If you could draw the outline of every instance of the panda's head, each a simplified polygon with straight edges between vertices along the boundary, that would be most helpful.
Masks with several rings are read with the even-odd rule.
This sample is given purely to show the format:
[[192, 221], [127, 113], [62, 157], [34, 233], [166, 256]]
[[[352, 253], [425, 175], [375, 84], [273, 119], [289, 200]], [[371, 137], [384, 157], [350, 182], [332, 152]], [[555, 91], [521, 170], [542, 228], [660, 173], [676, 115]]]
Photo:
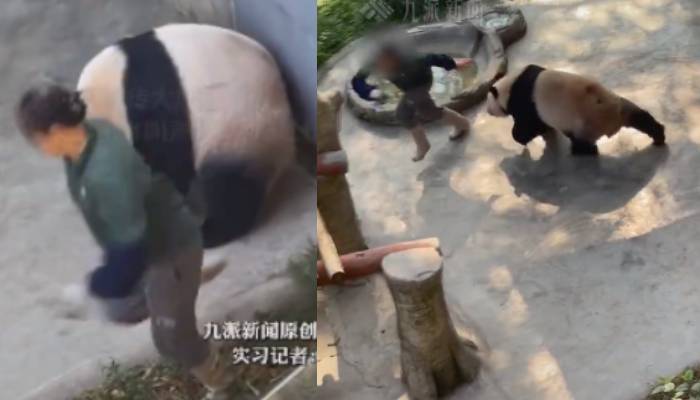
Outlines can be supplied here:
[[512, 81], [512, 77], [505, 77], [498, 80], [489, 88], [489, 92], [487, 96], [487, 112], [491, 115], [497, 117], [506, 117], [510, 115], [507, 107], [510, 96]]

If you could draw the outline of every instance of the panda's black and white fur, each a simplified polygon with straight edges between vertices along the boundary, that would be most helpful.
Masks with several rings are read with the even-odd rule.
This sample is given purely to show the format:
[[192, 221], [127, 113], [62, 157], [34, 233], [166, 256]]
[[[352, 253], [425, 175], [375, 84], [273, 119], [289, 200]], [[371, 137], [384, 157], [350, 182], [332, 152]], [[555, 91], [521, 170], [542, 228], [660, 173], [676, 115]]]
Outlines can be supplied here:
[[611, 137], [623, 127], [632, 127], [650, 136], [656, 145], [665, 145], [665, 128], [653, 116], [630, 101], [615, 94], [594, 80], [583, 76], [565, 72], [547, 69], [534, 65], [530, 65], [516, 73], [500, 78], [490, 89], [487, 101], [487, 110], [490, 115], [502, 117], [512, 115], [514, 122], [512, 133], [514, 140], [523, 145], [528, 144], [532, 139], [553, 129], [562, 133], [572, 141], [572, 154], [598, 154], [596, 141], [603, 136]]
[[102, 51], [85, 66], [79, 79], [78, 88], [87, 105], [88, 118], [101, 118], [112, 122], [123, 130], [154, 171], [166, 174], [184, 195], [189, 195], [194, 181], [200, 184], [206, 205], [207, 218], [203, 226], [205, 245], [211, 247], [225, 243], [247, 232], [254, 226], [264, 200], [273, 182], [294, 159], [294, 126], [285, 86], [275, 61], [261, 45], [246, 36], [218, 27], [194, 24], [174, 24], [161, 27], [137, 36], [128, 37]]

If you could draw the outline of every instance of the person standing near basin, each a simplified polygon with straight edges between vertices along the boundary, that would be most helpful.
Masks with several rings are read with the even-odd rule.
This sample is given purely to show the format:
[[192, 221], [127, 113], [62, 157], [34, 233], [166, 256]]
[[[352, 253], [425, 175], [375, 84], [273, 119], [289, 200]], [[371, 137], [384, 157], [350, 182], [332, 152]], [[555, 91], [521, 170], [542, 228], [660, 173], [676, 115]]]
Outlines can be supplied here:
[[374, 59], [371, 67], [363, 68], [353, 77], [351, 84], [354, 91], [365, 100], [373, 101], [382, 98], [376, 86], [369, 84], [367, 80], [371, 71], [375, 71], [398, 87], [403, 94], [396, 111], [396, 116], [402, 126], [410, 130], [416, 146], [416, 152], [412, 160], [416, 162], [422, 160], [430, 149], [430, 143], [427, 138], [424, 124], [429, 121], [442, 120], [455, 127], [454, 132], [450, 136], [450, 140], [456, 140], [464, 136], [470, 130], [470, 124], [467, 118], [455, 111], [445, 107], [438, 107], [430, 94], [433, 81], [431, 67], [435, 66], [450, 71], [458, 68], [462, 68], [472, 63], [471, 59], [457, 59], [445, 54], [423, 54], [410, 52], [391, 44], [385, 44], [380, 49]]

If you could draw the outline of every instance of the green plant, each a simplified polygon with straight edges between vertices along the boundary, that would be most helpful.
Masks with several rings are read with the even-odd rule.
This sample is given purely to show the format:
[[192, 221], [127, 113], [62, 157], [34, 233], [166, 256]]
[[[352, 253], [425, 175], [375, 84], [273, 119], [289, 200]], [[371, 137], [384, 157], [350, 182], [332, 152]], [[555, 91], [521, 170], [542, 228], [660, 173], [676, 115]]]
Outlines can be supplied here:
[[113, 361], [103, 369], [104, 379], [101, 387], [85, 392], [73, 400], [183, 400], [187, 400], [203, 395], [203, 388], [185, 371], [172, 364], [166, 363], [136, 366], [130, 368], [126, 368]]
[[[375, 27], [384, 23], [392, 23], [401, 22], [405, 13], [405, 0], [380, 0], [394, 11], [384, 21], [380, 18], [376, 19], [366, 16], [362, 11], [371, 0], [318, 0], [317, 5], [317, 39], [318, 43], [317, 54], [317, 66], [321, 67], [326, 61], [348, 43]], [[416, 15], [421, 15], [421, 7], [417, 7]]]
[[659, 379], [657, 383], [652, 389], [646, 400], [700, 400], [700, 370], [698, 367], [686, 368], [680, 375], [672, 377], [663, 377]]

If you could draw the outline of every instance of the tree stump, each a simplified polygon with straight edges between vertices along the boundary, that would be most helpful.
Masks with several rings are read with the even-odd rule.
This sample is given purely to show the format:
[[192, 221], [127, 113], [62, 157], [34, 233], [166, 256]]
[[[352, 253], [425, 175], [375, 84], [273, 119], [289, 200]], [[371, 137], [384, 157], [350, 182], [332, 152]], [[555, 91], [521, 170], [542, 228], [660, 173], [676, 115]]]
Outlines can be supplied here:
[[[334, 241], [340, 255], [368, 249], [360, 229], [359, 224], [349, 186], [344, 174], [332, 176], [317, 176], [317, 206], [324, 219], [327, 229]], [[342, 150], [339, 134], [340, 125], [339, 118], [339, 112], [343, 102], [343, 97], [338, 91], [330, 93], [319, 93], [317, 97], [317, 155], [321, 155]]]
[[383, 262], [383, 270], [397, 310], [398, 331], [401, 348], [402, 379], [408, 387], [408, 394], [412, 400], [434, 400], [446, 395], [463, 383], [470, 383], [475, 380], [480, 369], [481, 362], [476, 353], [476, 346], [472, 344], [464, 344], [460, 341], [449, 316], [442, 286], [442, 258], [437, 249], [431, 248], [418, 248], [388, 255]]
[[339, 254], [345, 254], [368, 249], [360, 230], [349, 186], [344, 175], [330, 177], [317, 177], [317, 203], [319, 211], [323, 215], [328, 231], [331, 235], [336, 245]]

